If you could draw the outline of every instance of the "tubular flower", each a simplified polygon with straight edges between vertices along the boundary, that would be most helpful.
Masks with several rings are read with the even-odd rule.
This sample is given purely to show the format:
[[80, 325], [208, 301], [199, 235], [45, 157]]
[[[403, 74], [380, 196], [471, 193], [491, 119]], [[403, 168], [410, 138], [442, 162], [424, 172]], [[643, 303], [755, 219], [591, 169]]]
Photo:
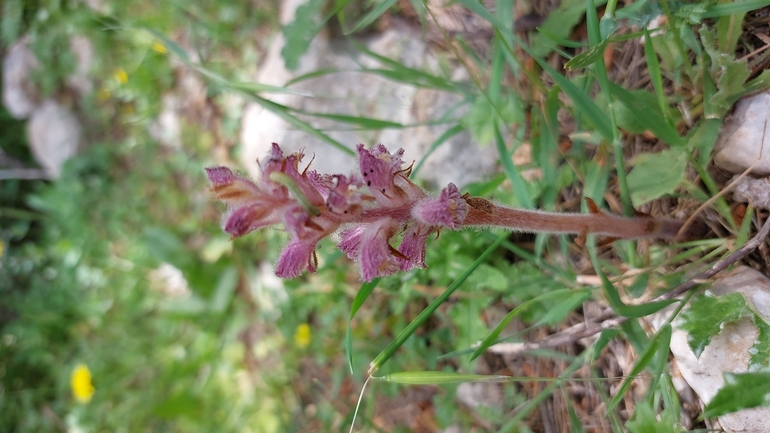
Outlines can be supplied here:
[[[408, 179], [412, 167], [403, 168], [403, 148], [391, 154], [381, 143], [368, 150], [361, 144], [357, 145], [358, 173], [326, 175], [298, 168], [304, 155], [301, 151], [285, 157], [279, 146], [274, 142], [268, 155], [260, 164], [261, 176], [258, 182], [235, 173], [225, 167], [209, 167], [206, 171], [214, 198], [224, 202], [227, 208], [222, 221], [223, 230], [234, 238], [242, 236], [260, 228], [282, 223], [291, 238], [277, 261], [276, 276], [288, 278], [297, 277], [305, 271], [313, 272], [317, 269], [316, 245], [322, 239], [341, 229], [339, 249], [358, 264], [362, 280], [367, 281], [403, 270], [425, 267], [426, 238], [445, 229], [456, 230], [471, 226], [480, 227], [498, 226], [520, 231], [587, 234], [596, 233], [618, 238], [660, 237], [675, 238], [682, 225], [679, 221], [648, 218], [623, 218], [603, 213], [593, 205], [591, 214], [561, 214], [506, 208], [482, 198], [462, 195], [456, 185], [450, 183], [436, 196], [431, 196]], [[401, 238], [398, 248], [393, 246]]]

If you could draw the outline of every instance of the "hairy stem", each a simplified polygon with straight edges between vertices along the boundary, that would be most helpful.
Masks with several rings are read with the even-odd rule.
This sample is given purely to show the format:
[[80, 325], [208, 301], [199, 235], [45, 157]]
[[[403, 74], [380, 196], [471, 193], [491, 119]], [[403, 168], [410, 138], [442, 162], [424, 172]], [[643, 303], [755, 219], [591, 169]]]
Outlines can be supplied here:
[[617, 238], [627, 239], [642, 238], [663, 238], [674, 239], [682, 225], [681, 221], [648, 217], [626, 218], [604, 213], [593, 207], [590, 214], [554, 213], [531, 210], [514, 209], [500, 206], [481, 198], [475, 197], [470, 197], [465, 199], [470, 206], [464, 222], [464, 226], [496, 226], [524, 232], [569, 233], [583, 235], [592, 233]]

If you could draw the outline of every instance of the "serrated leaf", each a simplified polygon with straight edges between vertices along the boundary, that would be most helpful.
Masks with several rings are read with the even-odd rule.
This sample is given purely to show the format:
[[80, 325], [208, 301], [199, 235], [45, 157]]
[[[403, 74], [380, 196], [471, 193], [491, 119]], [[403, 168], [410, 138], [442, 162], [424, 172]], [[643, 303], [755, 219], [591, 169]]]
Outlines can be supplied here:
[[634, 167], [627, 177], [627, 181], [633, 205], [637, 207], [649, 201], [673, 192], [684, 178], [687, 161], [687, 154], [683, 151], [675, 149], [671, 149], [656, 153], [643, 154], [636, 157], [632, 160]]
[[718, 297], [706, 295], [700, 296], [692, 301], [690, 307], [682, 312], [683, 321], [681, 328], [688, 333], [687, 341], [694, 354], [699, 357], [714, 336], [720, 333], [725, 324], [739, 320], [747, 310], [745, 298], [739, 293], [733, 293]]
[[762, 368], [768, 367], [770, 359], [770, 326], [759, 314], [755, 313], [753, 315], [753, 320], [754, 324], [758, 330], [758, 335], [753, 345], [749, 350], [750, 356], [749, 371], [755, 371]]
[[719, 416], [737, 411], [743, 409], [770, 405], [770, 372], [753, 372], [749, 373], [724, 373], [725, 384], [717, 393], [711, 401], [705, 408], [703, 412], [703, 417], [710, 418]]

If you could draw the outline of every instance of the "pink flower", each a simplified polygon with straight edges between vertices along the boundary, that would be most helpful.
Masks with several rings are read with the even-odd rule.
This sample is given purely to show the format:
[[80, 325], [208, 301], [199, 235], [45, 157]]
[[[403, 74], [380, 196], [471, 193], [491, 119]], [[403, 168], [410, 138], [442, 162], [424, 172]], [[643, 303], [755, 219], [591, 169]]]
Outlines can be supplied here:
[[[506, 208], [479, 197], [463, 196], [452, 182], [436, 197], [431, 197], [408, 179], [412, 167], [403, 168], [403, 148], [391, 154], [381, 143], [368, 150], [362, 145], [357, 146], [359, 174], [320, 174], [305, 167], [301, 172], [302, 151], [285, 157], [279, 146], [273, 142], [269, 155], [261, 162], [261, 180], [255, 182], [224, 167], [206, 168], [214, 197], [228, 205], [222, 221], [223, 230], [235, 238], [265, 226], [282, 223], [291, 238], [277, 262], [276, 275], [288, 278], [299, 276], [304, 271], [315, 272], [317, 265], [315, 249], [318, 242], [341, 228], [340, 250], [358, 263], [362, 280], [367, 281], [403, 270], [425, 267], [426, 238], [445, 229], [455, 230], [470, 226], [482, 227], [496, 226], [525, 231], [564, 233], [597, 233], [620, 238], [659, 237], [674, 237], [681, 226], [681, 222], [669, 220], [619, 218], [596, 210], [590, 214], [558, 214]], [[402, 235], [398, 250], [391, 245]]]

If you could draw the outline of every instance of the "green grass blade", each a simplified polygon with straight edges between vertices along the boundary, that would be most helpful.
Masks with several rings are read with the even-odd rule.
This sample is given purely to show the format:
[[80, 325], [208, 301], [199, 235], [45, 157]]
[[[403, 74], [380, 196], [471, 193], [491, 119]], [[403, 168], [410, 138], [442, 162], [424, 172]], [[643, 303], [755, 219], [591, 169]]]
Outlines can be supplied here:
[[630, 318], [636, 318], [643, 317], [661, 310], [667, 306], [678, 301], [674, 299], [669, 300], [657, 301], [636, 305], [628, 305], [622, 302], [618, 291], [602, 271], [596, 254], [595, 237], [590, 235], [587, 243], [590, 257], [594, 267], [595, 271], [602, 281], [602, 289], [606, 299], [614, 311], [620, 315]]
[[659, 62], [648, 30], [645, 27], [644, 32], [644, 51], [648, 69], [648, 73], [656, 95], [660, 109], [666, 119], [667, 123], [673, 128], [673, 121], [670, 117], [663, 88], [662, 75]]
[[508, 313], [500, 322], [479, 344], [471, 356], [471, 360], [475, 359], [483, 353], [490, 347], [498, 342], [499, 336], [508, 323], [520, 314], [525, 311], [533, 305], [540, 302], [563, 298], [567, 299], [575, 292], [570, 289], [562, 289], [542, 294], [537, 297], [527, 301], [518, 306]]
[[[575, 111], [579, 111], [594, 127], [607, 142], [613, 142], [613, 131], [612, 124], [606, 114], [592, 101], [590, 97], [577, 87], [571, 81], [551, 67], [546, 61], [535, 55], [532, 49], [525, 44], [509, 30], [481, 4], [474, 0], [458, 0], [461, 4], [479, 16], [490, 22], [494, 26], [496, 31], [501, 33], [515, 43], [535, 60], [540, 66], [570, 98], [575, 106]], [[512, 56], [514, 52], [510, 45], [505, 44], [506, 49]]]
[[460, 277], [456, 280], [437, 298], [427, 307], [370, 363], [369, 373], [372, 374], [378, 370], [403, 344], [433, 313], [439, 306], [445, 302], [449, 297], [497, 248], [508, 236], [508, 232], [498, 236], [497, 240], [488, 247]]
[[707, 7], [705, 12], [700, 16], [703, 18], [714, 18], [741, 13], [747, 12], [764, 7], [768, 6], [767, 0], [747, 0], [739, 2], [733, 2], [718, 4], [713, 4]]
[[352, 348], [351, 323], [354, 317], [357, 312], [380, 281], [380, 278], [376, 278], [371, 281], [362, 284], [351, 306], [350, 316], [348, 321], [344, 343], [346, 353], [346, 357], [351, 374], [353, 374], [353, 361]]
[[425, 162], [432, 153], [441, 145], [450, 138], [464, 131], [465, 129], [462, 125], [458, 124], [451, 128], [446, 131], [433, 142], [428, 150], [425, 154], [420, 160], [412, 171], [411, 176], [416, 176]]
[[584, 351], [581, 355], [575, 358], [565, 370], [560, 373], [558, 377], [554, 380], [541, 392], [533, 398], [529, 400], [519, 408], [515, 416], [510, 419], [506, 424], [501, 427], [498, 433], [508, 433], [516, 431], [521, 422], [525, 418], [554, 392], [557, 387], [561, 386], [563, 380], [569, 377], [584, 365], [586, 352]]
[[434, 385], [453, 384], [465, 382], [506, 382], [522, 378], [513, 378], [509, 376], [495, 375], [468, 374], [442, 371], [407, 371], [405, 372], [397, 372], [378, 377], [373, 377], [373, 379], [403, 384], [416, 385]]
[[[627, 377], [623, 382], [610, 402], [607, 407], [607, 412], [611, 412], [623, 398], [625, 393], [633, 381], [653, 360], [659, 351], [665, 351], [667, 354], [669, 349], [668, 345], [663, 346], [663, 335], [668, 335], [670, 340], [670, 325], [666, 325], [649, 343], [644, 352], [642, 353]], [[669, 326], [668, 333], [662, 330]]]
[[498, 151], [500, 162], [506, 175], [512, 186], [515, 198], [522, 207], [527, 208], [533, 208], [534, 204], [527, 189], [526, 184], [519, 171], [513, 163], [511, 155], [506, 146], [498, 127], [494, 128], [496, 147]]
[[397, 0], [386, 0], [381, 2], [372, 10], [359, 20], [353, 27], [353, 28], [344, 32], [344, 35], [349, 35], [355, 32], [364, 28], [372, 23], [383, 14], [392, 6], [396, 3]]

